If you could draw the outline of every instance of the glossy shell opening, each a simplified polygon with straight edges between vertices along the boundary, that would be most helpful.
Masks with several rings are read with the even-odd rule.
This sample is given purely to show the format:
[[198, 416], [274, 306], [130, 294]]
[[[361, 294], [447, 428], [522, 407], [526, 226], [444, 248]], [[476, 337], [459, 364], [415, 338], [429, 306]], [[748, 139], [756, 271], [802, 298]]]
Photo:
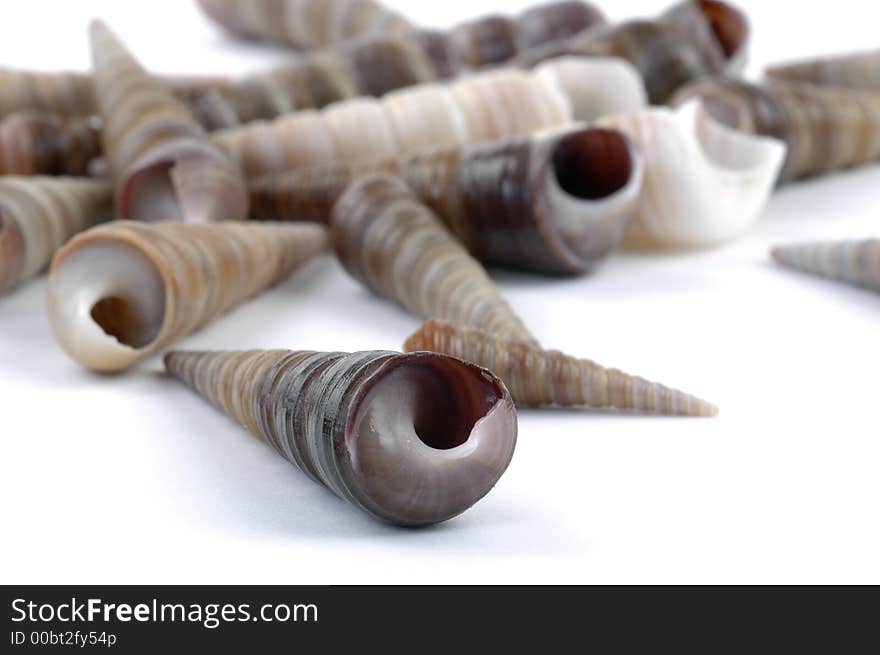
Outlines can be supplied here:
[[708, 22], [725, 56], [729, 60], [737, 56], [746, 44], [749, 34], [749, 28], [748, 21], [744, 14], [729, 4], [716, 0], [697, 0], [697, 5]]
[[68, 251], [53, 267], [49, 282], [49, 316], [53, 331], [60, 345], [73, 359], [86, 367], [101, 371], [119, 371], [136, 363], [155, 342], [163, 328], [166, 312], [166, 299], [164, 281], [159, 270], [147, 255], [133, 246], [116, 240], [94, 240]]
[[591, 129], [577, 132], [562, 138], [556, 145], [553, 152], [553, 171], [560, 188], [570, 195], [582, 200], [599, 200], [615, 193], [627, 185], [633, 174], [634, 160], [629, 141], [623, 134], [612, 130], [598, 129]]
[[171, 175], [175, 162], [171, 160], [162, 160], [141, 169], [129, 177], [121, 199], [123, 216], [128, 219], [143, 221], [178, 220], [182, 219], [183, 211], [177, 197], [177, 191]]
[[507, 468], [514, 450], [517, 431], [516, 413], [511, 399], [502, 382], [485, 370], [456, 359], [432, 353], [414, 353], [392, 358], [370, 380], [355, 407], [346, 432], [346, 446], [349, 454], [352, 493], [373, 513], [391, 522], [406, 525], [432, 524], [454, 517], [467, 509], [489, 492]]

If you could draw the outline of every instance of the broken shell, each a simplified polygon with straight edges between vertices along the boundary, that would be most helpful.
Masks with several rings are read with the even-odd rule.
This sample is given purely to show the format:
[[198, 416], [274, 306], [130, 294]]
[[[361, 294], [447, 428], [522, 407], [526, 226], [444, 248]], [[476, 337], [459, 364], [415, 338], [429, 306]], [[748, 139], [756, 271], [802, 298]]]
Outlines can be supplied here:
[[719, 244], [740, 235], [760, 216], [775, 184], [785, 156], [786, 146], [775, 139], [746, 134], [717, 122], [707, 114], [699, 101], [693, 100], [674, 110], [659, 108], [604, 119], [601, 124], [623, 131], [633, 139], [645, 159], [644, 183], [635, 216], [625, 240], [626, 245], [642, 248], [676, 248], [705, 247]]
[[642, 183], [643, 161], [630, 140], [621, 132], [598, 128], [572, 127], [529, 137], [421, 153], [406, 158], [361, 165], [296, 170], [256, 180], [250, 184], [252, 215], [262, 219], [328, 221], [333, 204], [349, 183], [371, 172], [387, 172], [401, 176], [420, 200], [432, 208], [447, 227], [477, 259], [489, 264], [548, 274], [577, 274], [589, 270], [617, 247], [634, 213]]
[[572, 118], [570, 104], [559, 88], [544, 77], [516, 71], [500, 71], [465, 77], [449, 85], [426, 85], [392, 93], [381, 100], [361, 98], [333, 105], [319, 112], [308, 111], [295, 113], [272, 122], [260, 122], [214, 134], [215, 141], [240, 162], [246, 174], [251, 178], [300, 167], [322, 166], [340, 162], [355, 163], [387, 159], [430, 147], [447, 147], [529, 133], [540, 128], [564, 124]]
[[25, 177], [5, 176], [0, 179], [0, 293], [4, 293], [45, 269], [55, 251], [73, 235], [110, 217], [112, 195], [108, 185], [103, 182], [61, 177]]
[[656, 105], [666, 102], [678, 88], [689, 82], [707, 75], [738, 72], [744, 65], [749, 34], [748, 22], [743, 13], [729, 4], [713, 0], [685, 0], [654, 20], [633, 20], [622, 23], [595, 27], [565, 41], [534, 49], [523, 54], [513, 62], [530, 67], [541, 61], [564, 55], [618, 57], [628, 60], [637, 68], [643, 79], [651, 102]]
[[199, 5], [207, 16], [229, 31], [240, 36], [282, 43], [299, 48], [325, 47], [358, 38], [367, 38], [384, 34], [406, 32], [412, 29], [410, 23], [401, 15], [373, 0], [198, 0]]
[[479, 263], [472, 258], [429, 209], [418, 201], [403, 181], [391, 175], [375, 174], [358, 179], [342, 194], [332, 211], [330, 234], [337, 257], [351, 275], [379, 295], [393, 300], [422, 318], [440, 317], [481, 328], [496, 334], [527, 340], [534, 339]]
[[677, 105], [699, 97], [710, 115], [718, 121], [747, 133], [774, 137], [787, 144], [787, 156], [779, 179], [784, 181], [823, 174], [880, 159], [880, 93], [855, 91], [773, 80], [760, 84], [717, 78], [710, 78], [681, 89], [672, 102]]
[[97, 121], [86, 118], [74, 118], [68, 119], [46, 112], [29, 111], [13, 113], [0, 120], [0, 175], [59, 175], [84, 176], [88, 174], [90, 161], [101, 155], [100, 130]]
[[224, 222], [209, 224], [187, 224], [171, 222], [148, 224], [118, 220], [77, 235], [55, 254], [49, 277], [49, 319], [57, 341], [72, 358], [84, 366], [98, 371], [119, 371], [132, 366], [182, 336], [197, 329], [238, 304], [287, 277], [294, 270], [327, 247], [325, 229], [314, 225]]
[[120, 218], [143, 220], [185, 220], [190, 221], [235, 220], [247, 217], [247, 192], [240, 170], [207, 136], [185, 107], [175, 99], [169, 89], [146, 72], [103, 23], [93, 22], [90, 29], [97, 98], [103, 120], [103, 146], [115, 187], [117, 212]]
[[455, 359], [431, 353], [403, 354], [381, 351], [346, 354], [278, 350], [237, 352], [171, 352], [164, 357], [167, 370], [227, 414], [318, 483], [373, 517], [401, 525], [421, 525], [442, 522], [465, 511], [489, 492], [507, 468], [515, 447], [517, 432], [516, 410], [503, 382], [487, 371]]
[[558, 351], [546, 350], [525, 342], [509, 340], [475, 329], [431, 319], [405, 341], [404, 352], [429, 351], [447, 354], [492, 370], [507, 385], [514, 400], [519, 406], [536, 407], [578, 407], [616, 410], [649, 414], [705, 417], [717, 415], [717, 408], [709, 403], [693, 396], [618, 370], [606, 368], [590, 360], [571, 357]]
[[766, 68], [766, 76], [771, 79], [812, 84], [852, 90], [880, 91], [880, 49], [781, 63]]
[[787, 245], [774, 248], [771, 253], [775, 261], [788, 268], [820, 276], [843, 283], [880, 292], [880, 239], [868, 239], [859, 241], [823, 242]]

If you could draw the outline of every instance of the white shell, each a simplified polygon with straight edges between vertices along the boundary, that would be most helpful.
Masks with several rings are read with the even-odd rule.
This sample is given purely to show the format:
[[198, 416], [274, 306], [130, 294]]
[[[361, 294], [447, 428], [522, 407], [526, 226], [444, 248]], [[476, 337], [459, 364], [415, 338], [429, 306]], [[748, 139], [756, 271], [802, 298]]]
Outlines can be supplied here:
[[709, 116], [699, 101], [686, 103], [676, 110], [653, 108], [631, 114], [609, 117], [599, 122], [627, 133], [641, 150], [645, 161], [644, 184], [637, 211], [626, 240], [629, 246], [660, 248], [693, 248], [717, 245], [740, 235], [760, 216], [774, 187], [784, 160], [786, 148], [782, 142], [772, 138], [749, 135], [720, 124]]

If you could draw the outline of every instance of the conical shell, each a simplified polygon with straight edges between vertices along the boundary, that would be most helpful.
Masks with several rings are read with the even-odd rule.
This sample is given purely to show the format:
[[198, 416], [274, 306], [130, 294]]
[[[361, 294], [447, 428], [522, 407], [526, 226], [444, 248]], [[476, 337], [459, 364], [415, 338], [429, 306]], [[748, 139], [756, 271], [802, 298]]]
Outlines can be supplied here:
[[766, 68], [766, 77], [773, 79], [855, 90], [880, 91], [880, 48], [865, 51], [782, 63]]
[[617, 57], [630, 61], [642, 75], [651, 104], [663, 104], [684, 84], [710, 74], [739, 72], [744, 64], [749, 36], [749, 27], [744, 14], [730, 4], [711, 0], [684, 0], [655, 20], [634, 20], [616, 24], [595, 27], [565, 41], [533, 49], [524, 53], [514, 61], [521, 65], [532, 66], [541, 61], [565, 55]]
[[189, 224], [166, 222], [146, 224], [129, 221], [116, 221], [79, 234], [56, 253], [50, 273], [48, 297], [50, 322], [57, 341], [73, 359], [84, 366], [98, 371], [119, 371], [132, 366], [190, 332], [196, 330], [228, 310], [287, 277], [294, 269], [326, 249], [326, 233], [321, 226], [241, 223]]
[[515, 406], [502, 382], [489, 372], [455, 359], [430, 353], [407, 355], [381, 351], [346, 354], [275, 350], [240, 352], [172, 352], [165, 356], [166, 369], [226, 413], [318, 483], [375, 518], [402, 525], [434, 524], [460, 514], [489, 492], [507, 468], [515, 448], [517, 425]]
[[351, 185], [340, 198], [332, 212], [330, 234], [337, 257], [351, 275], [379, 295], [389, 298], [415, 314], [425, 318], [437, 317], [479, 327], [495, 334], [529, 340], [532, 336], [478, 262], [472, 258], [429, 209], [418, 201], [403, 181], [390, 175], [378, 174], [362, 178]]
[[[424, 85], [392, 93], [380, 100], [362, 98], [332, 105], [319, 112], [309, 111], [294, 113], [271, 122], [259, 122], [215, 133], [214, 139], [239, 161], [250, 179], [291, 169], [345, 164], [350, 165], [393, 159], [423, 150], [447, 148], [529, 134], [541, 129], [564, 125], [573, 119], [592, 120], [606, 114], [632, 110], [644, 106], [645, 97], [636, 73], [628, 65], [616, 60], [599, 61], [565, 59], [546, 63], [533, 73], [509, 70], [466, 76], [449, 85]], [[572, 98], [581, 114], [573, 114]]]
[[81, 116], [88, 116], [97, 112], [92, 77], [86, 74], [69, 72], [53, 73], [4, 69], [0, 69], [0, 117], [22, 110], [34, 110], [55, 113], [66, 117]]
[[710, 117], [698, 101], [692, 101], [673, 111], [662, 107], [603, 119], [602, 124], [622, 131], [631, 137], [645, 158], [644, 182], [635, 217], [624, 241], [628, 246], [640, 248], [696, 248], [717, 245], [738, 236], [760, 217], [776, 182], [786, 153], [785, 145], [775, 139], [746, 134], [717, 122]]
[[642, 158], [625, 134], [612, 130], [576, 126], [529, 137], [422, 153], [401, 159], [362, 165], [296, 170], [254, 181], [250, 186], [252, 215], [264, 219], [328, 221], [333, 203], [351, 182], [371, 172], [390, 172], [403, 178], [422, 202], [427, 203], [471, 254], [484, 263], [548, 274], [573, 274], [588, 271], [617, 247], [633, 215], [641, 188], [643, 168]]
[[100, 130], [96, 121], [85, 118], [75, 118], [67, 119], [55, 114], [35, 111], [14, 112], [0, 120], [0, 175], [59, 175], [84, 176], [88, 174], [90, 162], [101, 155]]
[[880, 291], [880, 239], [869, 239], [860, 241], [822, 242], [778, 246], [772, 250], [772, 257], [780, 264], [789, 268], [824, 277], [851, 285], [861, 287], [875, 291]]
[[103, 121], [103, 146], [115, 187], [117, 212], [120, 218], [144, 220], [175, 220], [200, 221], [244, 219], [247, 215], [247, 193], [241, 171], [226, 155], [211, 142], [186, 108], [174, 98], [167, 86], [148, 75], [138, 63], [103, 23], [94, 22], [90, 29], [97, 98]]
[[403, 16], [374, 0], [198, 0], [199, 5], [207, 16], [232, 33], [247, 38], [260, 39], [293, 46], [297, 48], [311, 48], [331, 46], [358, 38], [367, 38], [384, 34], [410, 31], [411, 25]]
[[717, 415], [717, 408], [709, 403], [693, 396], [618, 370], [606, 368], [590, 360], [575, 358], [554, 350], [545, 350], [526, 342], [510, 340], [444, 321], [430, 320], [406, 340], [404, 347], [405, 352], [428, 351], [442, 353], [486, 367], [504, 381], [517, 405], [531, 407], [578, 407], [616, 410], [639, 413], [702, 417]]
[[748, 133], [774, 137], [786, 143], [788, 149], [780, 180], [785, 181], [824, 174], [877, 160], [880, 156], [880, 93], [827, 88], [807, 84], [771, 81], [760, 84], [716, 78], [711, 78], [686, 87], [673, 99], [673, 104], [679, 104], [699, 98], [713, 117], [720, 122]]
[[112, 194], [108, 185], [103, 182], [60, 177], [55, 178], [7, 176], [0, 178], [0, 293], [6, 292], [45, 269], [55, 251], [73, 235], [109, 218], [111, 213]]

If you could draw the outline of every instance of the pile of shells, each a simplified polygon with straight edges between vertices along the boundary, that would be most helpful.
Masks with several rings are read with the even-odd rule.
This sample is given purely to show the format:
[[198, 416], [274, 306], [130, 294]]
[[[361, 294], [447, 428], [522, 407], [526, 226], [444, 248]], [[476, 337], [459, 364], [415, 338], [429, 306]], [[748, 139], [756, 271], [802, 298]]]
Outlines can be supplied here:
[[[322, 352], [295, 350], [164, 351], [165, 368], [320, 485], [375, 518], [400, 525], [427, 525], [457, 516], [489, 493], [509, 466], [518, 436], [517, 408], [561, 407], [686, 417], [714, 417], [717, 407], [690, 394], [544, 346], [485, 267], [502, 267], [544, 277], [586, 275], [621, 247], [675, 250], [716, 246], [739, 236], [758, 220], [776, 184], [880, 160], [880, 55], [873, 52], [773, 66], [761, 82], [742, 80], [751, 29], [743, 12], [720, 0], [683, 0], [653, 18], [609, 23], [599, 9], [581, 0], [548, 1], [516, 15], [485, 15], [442, 30], [426, 29], [376, 0], [197, 0], [205, 14], [236, 37], [276, 42], [303, 51], [285, 67], [241, 76], [166, 77], [150, 74], [110, 29], [98, 20], [90, 25], [91, 73], [0, 69], [0, 294], [10, 292], [48, 268], [48, 319], [57, 344], [76, 363], [95, 372], [121, 373], [156, 355], [327, 253], [362, 286], [423, 322], [398, 351]], [[772, 251], [779, 264], [880, 291], [880, 241], [788, 245]]]

